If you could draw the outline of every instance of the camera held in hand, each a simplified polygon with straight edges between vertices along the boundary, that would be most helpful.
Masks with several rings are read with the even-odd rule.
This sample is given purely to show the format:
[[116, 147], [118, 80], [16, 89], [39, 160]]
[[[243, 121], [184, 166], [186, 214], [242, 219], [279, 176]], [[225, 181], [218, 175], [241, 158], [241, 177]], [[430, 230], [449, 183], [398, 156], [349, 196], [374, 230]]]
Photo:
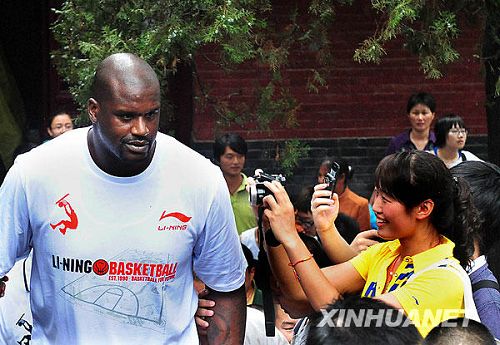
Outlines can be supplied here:
[[327, 189], [331, 191], [332, 193], [332, 198], [336, 187], [337, 181], [337, 175], [340, 169], [340, 165], [337, 162], [333, 161], [331, 165], [331, 167], [330, 172], [327, 173], [324, 178], [324, 183], [327, 183], [328, 185]]
[[255, 180], [255, 184], [250, 185], [250, 189], [249, 193], [250, 201], [251, 205], [256, 206], [261, 206], [263, 203], [263, 198], [268, 195], [273, 194], [264, 184], [265, 181], [271, 182], [273, 181], [277, 181], [284, 185], [286, 181], [286, 178], [280, 174], [279, 175], [275, 174], [265, 174], [262, 170], [258, 169], [253, 179]]

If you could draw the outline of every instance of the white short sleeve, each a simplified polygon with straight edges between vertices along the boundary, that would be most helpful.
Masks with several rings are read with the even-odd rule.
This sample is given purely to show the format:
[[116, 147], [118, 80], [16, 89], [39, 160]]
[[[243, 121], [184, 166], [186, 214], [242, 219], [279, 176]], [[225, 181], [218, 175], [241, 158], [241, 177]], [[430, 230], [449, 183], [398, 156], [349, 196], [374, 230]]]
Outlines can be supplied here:
[[228, 189], [226, 184], [220, 172], [217, 177], [214, 197], [210, 206], [204, 228], [195, 246], [194, 265], [194, 270], [199, 278], [208, 286], [216, 291], [225, 292], [236, 290], [244, 284], [246, 265], [246, 261], [241, 248], [230, 201]]

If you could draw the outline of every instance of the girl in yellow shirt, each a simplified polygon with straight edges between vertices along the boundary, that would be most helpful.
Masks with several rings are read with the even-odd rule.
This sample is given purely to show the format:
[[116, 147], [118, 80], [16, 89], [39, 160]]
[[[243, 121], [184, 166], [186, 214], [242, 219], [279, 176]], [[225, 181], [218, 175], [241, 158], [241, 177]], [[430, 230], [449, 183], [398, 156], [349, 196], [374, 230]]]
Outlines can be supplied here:
[[389, 242], [377, 244], [358, 255], [347, 244], [339, 234], [334, 224], [339, 208], [338, 196], [326, 189], [326, 184], [316, 185], [311, 207], [317, 232], [330, 259], [338, 264], [320, 270], [295, 230], [293, 207], [284, 188], [277, 182], [265, 183], [272, 193], [264, 198], [265, 213], [275, 238], [282, 244], [277, 246], [266, 246], [272, 269], [281, 289], [280, 297], [293, 317], [303, 316], [304, 305], [310, 305], [311, 309], [318, 311], [346, 294], [357, 294], [378, 299], [405, 312], [424, 336], [436, 325], [447, 319], [464, 315], [464, 289], [463, 280], [451, 270], [438, 268], [424, 270], [433, 264], [447, 258], [450, 263], [459, 262], [462, 267], [466, 267], [473, 250], [471, 235], [477, 226], [477, 212], [472, 204], [468, 187], [461, 179], [454, 179], [442, 161], [433, 155], [422, 151], [396, 153], [384, 158], [377, 168], [373, 209], [376, 215], [379, 236]]

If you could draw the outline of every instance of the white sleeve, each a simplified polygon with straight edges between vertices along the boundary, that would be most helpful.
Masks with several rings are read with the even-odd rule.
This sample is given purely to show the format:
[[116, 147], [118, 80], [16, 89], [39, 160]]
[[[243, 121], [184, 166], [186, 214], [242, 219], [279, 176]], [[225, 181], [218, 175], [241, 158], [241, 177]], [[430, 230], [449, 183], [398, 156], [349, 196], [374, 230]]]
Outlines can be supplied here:
[[471, 152], [467, 151], [462, 151], [464, 154], [468, 162], [469, 161], [482, 161], [481, 159]]
[[14, 164], [8, 172], [6, 177], [0, 189], [0, 277], [6, 275], [14, 265], [17, 260], [28, 255], [30, 250], [31, 232], [29, 221], [29, 215], [25, 190], [20, 172], [19, 164]]
[[215, 194], [209, 209], [204, 228], [201, 233], [195, 246], [194, 253], [194, 270], [203, 282], [212, 289], [219, 292], [229, 292], [237, 289], [244, 284], [245, 274], [247, 263], [242, 251], [236, 227], [228, 191], [227, 186], [221, 174], [218, 174], [215, 189]]

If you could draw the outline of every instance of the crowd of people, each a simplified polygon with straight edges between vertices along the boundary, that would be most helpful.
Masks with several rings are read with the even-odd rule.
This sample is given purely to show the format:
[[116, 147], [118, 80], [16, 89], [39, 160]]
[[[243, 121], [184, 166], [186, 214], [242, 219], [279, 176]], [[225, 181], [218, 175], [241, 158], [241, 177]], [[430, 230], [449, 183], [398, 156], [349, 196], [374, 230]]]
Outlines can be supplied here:
[[464, 150], [468, 130], [461, 116], [448, 114], [436, 119], [436, 102], [431, 94], [423, 92], [411, 95], [406, 108], [411, 128], [392, 139], [375, 172], [374, 191], [369, 201], [348, 188], [354, 169], [344, 157], [326, 157], [297, 195], [290, 195], [278, 179], [258, 171], [248, 178], [243, 172], [249, 147], [239, 134], [227, 133], [216, 138], [213, 147], [213, 163], [169, 136], [159, 133], [160, 85], [152, 67], [133, 54], [119, 53], [105, 58], [96, 70], [87, 107], [92, 126], [74, 129], [71, 114], [57, 111], [47, 122], [48, 140], [40, 145], [20, 146], [0, 190], [0, 344], [136, 344], [366, 344], [448, 344], [455, 343], [493, 344], [500, 339], [500, 238], [500, 168]]

